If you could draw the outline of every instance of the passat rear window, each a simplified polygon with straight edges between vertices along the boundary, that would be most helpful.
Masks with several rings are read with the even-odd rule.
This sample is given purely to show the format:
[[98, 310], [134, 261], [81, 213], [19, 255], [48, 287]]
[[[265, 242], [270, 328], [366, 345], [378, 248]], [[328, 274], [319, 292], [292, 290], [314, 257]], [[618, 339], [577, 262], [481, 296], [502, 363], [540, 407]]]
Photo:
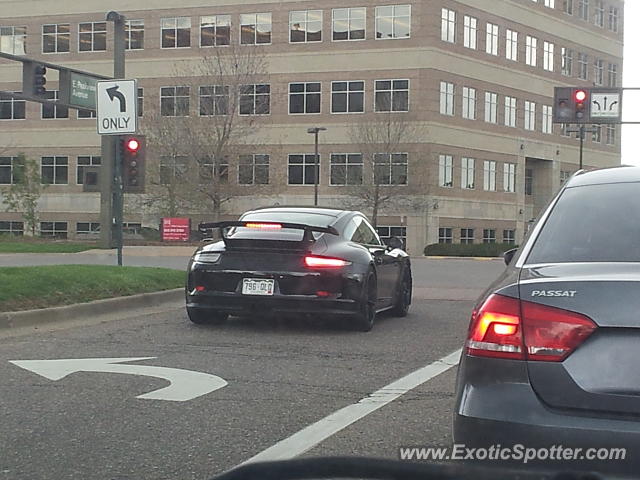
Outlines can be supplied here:
[[543, 227], [527, 259], [527, 264], [573, 262], [640, 262], [640, 183], [620, 183], [612, 184], [583, 186], [566, 189], [559, 199]]

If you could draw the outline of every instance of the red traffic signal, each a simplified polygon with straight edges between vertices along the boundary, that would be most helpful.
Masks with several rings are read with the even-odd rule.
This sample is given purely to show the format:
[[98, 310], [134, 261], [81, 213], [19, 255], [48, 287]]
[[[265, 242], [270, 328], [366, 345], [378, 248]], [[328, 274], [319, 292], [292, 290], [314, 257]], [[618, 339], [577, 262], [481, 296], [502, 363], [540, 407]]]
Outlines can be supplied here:
[[125, 146], [128, 151], [134, 153], [138, 151], [140, 147], [140, 142], [135, 138], [131, 138], [126, 141]]
[[585, 90], [579, 89], [581, 90], [576, 90], [574, 94], [574, 98], [577, 103], [583, 103], [587, 98], [587, 93]]

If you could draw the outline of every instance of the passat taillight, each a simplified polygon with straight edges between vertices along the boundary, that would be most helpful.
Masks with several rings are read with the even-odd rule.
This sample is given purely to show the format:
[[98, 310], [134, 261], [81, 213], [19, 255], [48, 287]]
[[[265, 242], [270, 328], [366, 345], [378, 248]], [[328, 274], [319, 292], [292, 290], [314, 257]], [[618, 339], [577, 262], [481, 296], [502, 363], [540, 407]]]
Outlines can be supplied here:
[[528, 302], [505, 296], [495, 294], [490, 296], [478, 310], [473, 313], [466, 345], [468, 355], [522, 360], [559, 362], [566, 358], [598, 328], [591, 319], [583, 315], [562, 309]]
[[341, 268], [346, 266], [352, 263], [342, 259], [337, 258], [318, 256], [308, 255], [304, 257], [304, 263], [306, 267], [313, 268]]

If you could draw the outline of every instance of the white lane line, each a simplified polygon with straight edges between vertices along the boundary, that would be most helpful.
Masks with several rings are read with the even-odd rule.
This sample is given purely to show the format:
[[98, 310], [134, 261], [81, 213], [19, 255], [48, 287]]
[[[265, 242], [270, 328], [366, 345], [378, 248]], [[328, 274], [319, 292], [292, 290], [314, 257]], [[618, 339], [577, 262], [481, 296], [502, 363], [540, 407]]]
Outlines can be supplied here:
[[265, 461], [285, 460], [293, 458], [306, 452], [333, 435], [366, 416], [400, 397], [404, 394], [450, 369], [458, 364], [461, 353], [460, 349], [393, 382], [355, 403], [341, 409], [268, 448], [243, 463], [244, 464]]

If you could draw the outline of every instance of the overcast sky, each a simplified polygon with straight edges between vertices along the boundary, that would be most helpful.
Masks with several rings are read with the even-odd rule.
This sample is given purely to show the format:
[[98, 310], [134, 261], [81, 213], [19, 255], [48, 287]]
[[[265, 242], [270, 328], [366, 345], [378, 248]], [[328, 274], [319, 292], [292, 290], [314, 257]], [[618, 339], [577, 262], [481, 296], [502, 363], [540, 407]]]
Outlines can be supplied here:
[[[623, 84], [624, 87], [636, 87], [640, 88], [640, 56], [637, 49], [640, 47], [640, 29], [634, 28], [638, 25], [635, 21], [640, 19], [640, 0], [627, 0], [625, 3], [625, 41]], [[638, 151], [638, 139], [640, 136], [640, 125], [624, 125], [622, 132], [622, 164], [629, 164], [640, 165], [640, 155]], [[635, 101], [638, 95], [634, 94], [627, 94], [623, 108], [626, 118], [630, 120], [640, 121], [639, 116], [632, 117], [630, 115], [638, 102]], [[633, 101], [630, 97], [634, 95]]]

